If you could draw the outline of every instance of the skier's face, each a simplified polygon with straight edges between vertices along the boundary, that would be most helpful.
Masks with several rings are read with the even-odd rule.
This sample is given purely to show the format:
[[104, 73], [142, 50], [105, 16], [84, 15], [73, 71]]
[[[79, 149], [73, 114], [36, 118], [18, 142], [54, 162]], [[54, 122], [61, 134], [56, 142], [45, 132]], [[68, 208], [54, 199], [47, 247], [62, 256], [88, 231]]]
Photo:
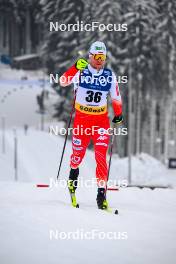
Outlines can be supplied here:
[[101, 57], [97, 58], [96, 57], [93, 53], [90, 57], [89, 55], [89, 61], [91, 66], [96, 69], [99, 70], [102, 68], [103, 68], [103, 67], [105, 63], [105, 57], [103, 60]]

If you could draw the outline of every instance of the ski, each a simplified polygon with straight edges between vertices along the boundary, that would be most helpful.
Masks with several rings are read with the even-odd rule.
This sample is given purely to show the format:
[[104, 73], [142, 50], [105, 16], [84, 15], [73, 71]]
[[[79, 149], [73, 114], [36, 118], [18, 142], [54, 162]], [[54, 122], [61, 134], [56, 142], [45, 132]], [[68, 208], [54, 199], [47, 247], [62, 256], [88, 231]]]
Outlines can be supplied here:
[[70, 193], [71, 201], [72, 206], [76, 208], [79, 208], [79, 204], [77, 202], [75, 193]]
[[75, 208], [79, 208], [79, 203], [78, 205], [75, 193], [75, 189], [73, 185], [72, 181], [68, 180], [67, 185], [68, 185], [68, 189], [70, 194], [71, 201], [71, 205]]
[[[106, 212], [111, 214], [115, 214], [118, 215], [119, 213], [120, 212], [116, 209], [114, 209], [110, 207], [106, 209], [98, 209], [97, 207], [98, 210], [102, 212]], [[83, 206], [79, 207], [82, 208], [82, 207]]]
[[[71, 200], [71, 205], [75, 208], [79, 208], [79, 204], [77, 202], [75, 191], [75, 186], [74, 188], [73, 182], [72, 180], [68, 180], [67, 184]], [[118, 214], [118, 210], [116, 209], [110, 208], [112, 207], [108, 207], [105, 209], [99, 209], [99, 210], [114, 214], [118, 215], [116, 214]]]
[[[76, 198], [75, 194], [70, 194], [71, 198], [71, 205], [75, 208], [81, 208], [82, 210], [82, 207], [80, 207], [76, 200]], [[110, 208], [104, 209], [100, 209], [96, 208], [100, 211], [108, 212], [109, 213], [118, 215], [119, 213], [120, 212], [116, 209]]]

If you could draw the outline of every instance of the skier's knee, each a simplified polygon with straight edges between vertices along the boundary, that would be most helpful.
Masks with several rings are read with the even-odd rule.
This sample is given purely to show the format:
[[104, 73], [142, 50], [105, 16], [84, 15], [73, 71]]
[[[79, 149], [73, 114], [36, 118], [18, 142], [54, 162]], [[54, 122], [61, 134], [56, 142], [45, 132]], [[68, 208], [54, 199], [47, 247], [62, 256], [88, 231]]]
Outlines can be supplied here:
[[82, 160], [82, 157], [73, 155], [71, 158], [71, 167], [76, 168], [79, 166]]

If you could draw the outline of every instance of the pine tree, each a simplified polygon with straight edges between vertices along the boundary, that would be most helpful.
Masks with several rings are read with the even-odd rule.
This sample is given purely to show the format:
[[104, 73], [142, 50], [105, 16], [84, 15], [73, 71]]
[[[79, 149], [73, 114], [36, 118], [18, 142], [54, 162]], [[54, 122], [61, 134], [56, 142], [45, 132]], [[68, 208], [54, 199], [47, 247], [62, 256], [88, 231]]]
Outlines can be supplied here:
[[164, 138], [164, 161], [166, 161], [168, 157], [168, 152], [169, 148], [168, 143], [169, 138], [172, 131], [168, 128], [171, 127], [171, 122], [174, 122], [172, 114], [173, 114], [174, 97], [175, 87], [176, 73], [175, 75], [176, 69], [176, 2], [172, 0], [168, 1], [164, 0], [159, 1], [160, 13], [159, 22], [157, 26], [159, 34], [158, 36], [158, 40], [161, 44], [162, 58], [163, 72], [164, 88], [164, 99], [160, 103], [161, 112], [164, 117], [162, 120], [161, 126], [160, 137]]
[[125, 32], [124, 37], [122, 36], [121, 44], [122, 50], [121, 57], [121, 63], [124, 68], [128, 68], [128, 65], [131, 60], [132, 69], [133, 73], [132, 78], [132, 85], [134, 88], [133, 94], [136, 94], [133, 97], [133, 101], [135, 105], [135, 137], [136, 141], [135, 146], [135, 152], [139, 153], [141, 150], [141, 145], [142, 127], [146, 118], [141, 119], [141, 115], [147, 118], [147, 114], [143, 112], [147, 110], [142, 107], [145, 103], [145, 98], [150, 91], [150, 87], [148, 80], [151, 80], [152, 72], [156, 63], [156, 53], [157, 47], [154, 40], [155, 38], [155, 18], [157, 15], [157, 4], [153, 1], [143, 0], [145, 1], [134, 1], [126, 5], [126, 13], [123, 14], [122, 20], [126, 20], [128, 25], [128, 31]]
[[[43, 57], [48, 69], [48, 73], [56, 73], [60, 75], [69, 67], [74, 63], [78, 55], [77, 53], [79, 41], [78, 32], [74, 31], [49, 31], [49, 22], [59, 22], [59, 24], [74, 24], [78, 21], [81, 21], [82, 15], [84, 11], [84, 6], [82, 0], [75, 1], [71, 0], [67, 0], [63, 1], [59, 0], [55, 1], [45, 0], [47, 1], [42, 2], [43, 21], [45, 24], [45, 36], [43, 50]], [[73, 97], [73, 90], [68, 88], [62, 89], [57, 84], [56, 89], [60, 97], [57, 105], [56, 106], [56, 113], [55, 117], [61, 120], [67, 121], [69, 113], [71, 106], [70, 102]]]

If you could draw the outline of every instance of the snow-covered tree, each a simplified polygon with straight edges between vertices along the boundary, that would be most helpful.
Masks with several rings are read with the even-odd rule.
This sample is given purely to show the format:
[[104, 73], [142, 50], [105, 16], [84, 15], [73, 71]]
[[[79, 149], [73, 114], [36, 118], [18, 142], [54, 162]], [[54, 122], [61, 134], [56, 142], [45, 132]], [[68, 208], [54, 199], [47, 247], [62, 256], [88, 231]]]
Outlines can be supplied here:
[[[81, 21], [84, 10], [83, 0], [74, 1], [72, 0], [64, 0], [66, 1], [58, 0], [47, 0], [45, 1], [41, 1], [43, 15], [42, 18], [45, 28], [44, 33], [45, 37], [44, 40], [43, 53], [43, 57], [47, 66], [49, 73], [57, 73], [60, 75], [70, 66], [73, 64], [78, 55], [77, 53], [79, 42], [78, 32], [73, 30], [67, 31], [68, 30], [62, 31], [61, 30], [55, 31], [56, 30], [49, 31], [50, 26], [50, 22], [68, 25], [69, 24], [74, 24], [78, 21]], [[65, 121], [67, 120], [71, 105], [70, 102], [73, 95], [73, 90], [71, 90], [67, 87], [66, 89], [60, 89], [57, 85], [56, 89], [60, 97], [60, 98], [56, 107], [56, 117]]]
[[[80, 55], [87, 57], [89, 47], [92, 42], [98, 40], [104, 41], [108, 49], [107, 66], [112, 68], [117, 75], [128, 75], [130, 64], [132, 75], [132, 112], [134, 137], [133, 144], [133, 152], [138, 153], [144, 151], [155, 154], [155, 144], [156, 138], [162, 134], [165, 118], [162, 114], [163, 110], [163, 106], [168, 93], [172, 95], [176, 76], [175, 71], [176, 66], [175, 57], [175, 25], [176, 21], [175, 0], [141, 0], [136, 0], [132, 1], [126, 0], [107, 0], [103, 1], [97, 0], [78, 1], [68, 0], [63, 1], [59, 0], [41, 0], [42, 9], [42, 13], [41, 17], [45, 28], [44, 33], [45, 40], [43, 48], [43, 57], [45, 61], [49, 72], [62, 74]], [[120, 24], [127, 24], [127, 31], [109, 31], [105, 30], [83, 31], [67, 31], [49, 32], [49, 21], [69, 24], [73, 24], [79, 21], [84, 23], [98, 22], [104, 24], [116, 24], [116, 28]], [[66, 121], [70, 110], [71, 110], [70, 101], [73, 96], [73, 90], [68, 88], [64, 89], [57, 88], [60, 97], [56, 109], [56, 115], [58, 118]], [[127, 107], [128, 97], [127, 85], [120, 83], [121, 92], [123, 97], [125, 121], [126, 122], [128, 118], [128, 111]], [[123, 141], [123, 149], [127, 148]]]
[[[128, 30], [122, 38], [121, 43], [121, 49], [126, 51], [121, 53], [121, 61], [122, 67], [124, 64], [124, 69], [128, 67], [130, 61], [131, 62], [132, 72], [133, 101], [135, 106], [134, 127], [135, 146], [134, 151], [138, 153], [141, 151], [141, 141], [143, 133], [142, 128], [148, 116], [147, 113], [147, 107], [143, 107], [144, 105], [147, 106], [147, 102], [145, 104], [153, 86], [154, 89], [154, 84], [155, 83], [151, 84], [153, 80], [151, 77], [153, 74], [153, 70], [157, 62], [157, 46], [155, 42], [155, 22], [157, 15], [157, 5], [155, 1], [143, 0], [145, 1], [134, 1], [128, 4], [128, 6], [126, 2], [126, 11], [123, 15], [122, 20], [126, 20], [128, 26]], [[124, 7], [124, 4], [121, 6]]]

